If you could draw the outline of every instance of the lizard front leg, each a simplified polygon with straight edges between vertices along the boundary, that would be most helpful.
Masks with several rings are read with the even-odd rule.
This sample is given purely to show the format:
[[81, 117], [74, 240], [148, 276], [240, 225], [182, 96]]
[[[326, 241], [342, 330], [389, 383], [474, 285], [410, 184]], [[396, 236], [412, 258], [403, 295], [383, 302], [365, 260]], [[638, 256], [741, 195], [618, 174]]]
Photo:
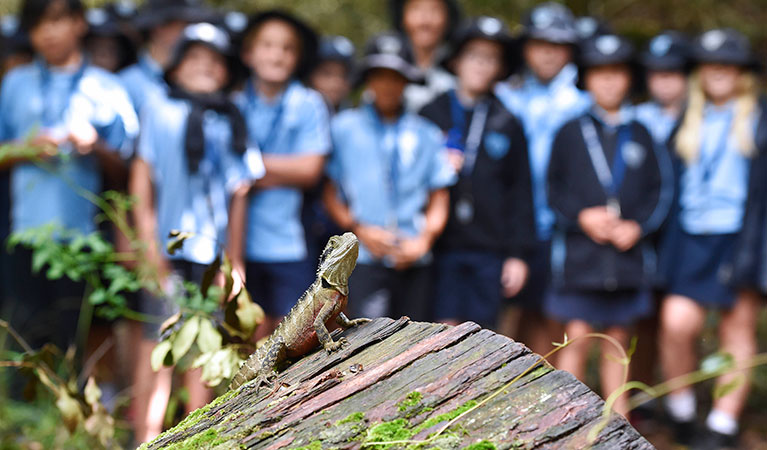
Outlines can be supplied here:
[[326, 322], [332, 314], [335, 306], [332, 302], [326, 302], [319, 312], [313, 324], [318, 340], [325, 350], [329, 353], [339, 349], [344, 345], [348, 343], [346, 339], [342, 337], [337, 341], [333, 341], [325, 325]]
[[347, 317], [342, 311], [336, 316], [336, 323], [343, 328], [350, 328], [361, 324], [366, 323], [371, 321], [371, 319], [365, 318], [359, 318], [352, 320]]

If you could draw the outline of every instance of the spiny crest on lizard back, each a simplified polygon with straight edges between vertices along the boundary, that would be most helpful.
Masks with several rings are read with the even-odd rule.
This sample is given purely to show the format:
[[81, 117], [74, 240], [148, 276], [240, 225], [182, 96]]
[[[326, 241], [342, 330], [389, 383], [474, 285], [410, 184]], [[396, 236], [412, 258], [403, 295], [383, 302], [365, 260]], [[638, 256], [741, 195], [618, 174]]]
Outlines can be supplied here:
[[[317, 272], [317, 276], [331, 285], [336, 288], [346, 286], [350, 275], [355, 268], [359, 250], [359, 241], [354, 233], [348, 232], [340, 236], [335, 236], [331, 237], [321, 255]], [[345, 296], [347, 292], [342, 292]]]

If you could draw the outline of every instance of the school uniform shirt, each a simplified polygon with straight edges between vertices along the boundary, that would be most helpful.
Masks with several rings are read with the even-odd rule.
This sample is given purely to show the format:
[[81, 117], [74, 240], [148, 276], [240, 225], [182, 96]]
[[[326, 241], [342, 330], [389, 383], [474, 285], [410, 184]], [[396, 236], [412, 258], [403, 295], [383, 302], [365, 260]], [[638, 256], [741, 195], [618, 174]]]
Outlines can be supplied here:
[[[565, 124], [555, 137], [549, 167], [549, 202], [557, 218], [555, 234], [552, 239], [552, 277], [557, 287], [567, 289], [608, 290], [646, 288], [655, 271], [655, 258], [652, 247], [645, 237], [656, 230], [665, 219], [673, 197], [671, 161], [658, 149], [647, 129], [634, 119], [630, 106], [622, 108], [620, 125], [606, 125], [596, 109]], [[597, 244], [584, 233], [578, 224], [578, 215], [584, 209], [608, 204], [608, 194], [600, 179], [599, 163], [592, 159], [589, 151], [601, 151], [607, 164], [619, 183], [617, 194], [622, 219], [637, 221], [641, 228], [643, 237], [637, 245], [625, 252], [618, 251], [614, 246]], [[600, 147], [589, 149], [586, 132], [590, 123]], [[624, 163], [624, 176], [620, 177], [616, 162], [619, 156]], [[616, 148], [621, 141], [625, 142], [617, 153]]]
[[[235, 100], [246, 119], [251, 143], [259, 148], [263, 154], [287, 155], [326, 154], [330, 151], [329, 119], [327, 109], [320, 94], [296, 81], [290, 82], [283, 93], [272, 101], [264, 100], [254, 89], [253, 82], [249, 81], [244, 91], [237, 95]], [[301, 189], [292, 187], [279, 187], [258, 190], [249, 197], [248, 228], [246, 248], [247, 260], [255, 262], [293, 262], [303, 260], [307, 255], [303, 226], [301, 222], [301, 212], [303, 193]]]
[[[108, 146], [126, 159], [131, 156], [135, 137], [138, 132], [138, 121], [127, 94], [115, 76], [86, 62], [79, 67], [69, 71], [48, 68], [41, 60], [13, 69], [4, 79], [0, 96], [0, 141], [14, 141], [21, 142], [37, 133], [45, 133], [57, 137], [63, 137], [87, 123], [93, 126]], [[52, 223], [67, 229], [88, 233], [95, 230], [94, 217], [97, 207], [77, 193], [75, 187], [93, 193], [101, 192], [102, 174], [96, 155], [78, 156], [70, 144], [64, 144], [58, 149], [63, 156], [46, 160], [44, 168], [31, 163], [22, 163], [13, 167], [11, 174], [12, 231], [20, 231]]]
[[[455, 184], [456, 174], [447, 161], [442, 133], [434, 124], [415, 114], [405, 113], [394, 123], [384, 123], [371, 105], [365, 105], [358, 108], [339, 113], [333, 120], [331, 128], [334, 149], [326, 169], [328, 176], [335, 183], [357, 222], [389, 229], [404, 237], [416, 237], [425, 225], [425, 210], [431, 192]], [[363, 264], [377, 264], [382, 262], [376, 260], [365, 247], [361, 244], [358, 261]]]
[[205, 137], [205, 150], [203, 158], [196, 173], [190, 173], [185, 148], [185, 136], [187, 119], [191, 110], [190, 103], [186, 100], [164, 97], [157, 97], [149, 101], [142, 117], [143, 126], [137, 150], [138, 156], [150, 165], [155, 198], [155, 207], [157, 218], [157, 238], [165, 252], [167, 240], [172, 229], [196, 234], [185, 241], [183, 247], [173, 255], [165, 254], [168, 258], [203, 264], [210, 264], [225, 246], [228, 221], [229, 201], [234, 190], [263, 176], [263, 167], [257, 149], [248, 149], [245, 157], [235, 153], [232, 147], [230, 122], [227, 117], [210, 110], [205, 112], [203, 120], [203, 130]]
[[163, 68], [145, 51], [138, 56], [138, 61], [120, 72], [119, 76], [130, 97], [132, 103], [136, 112], [141, 113], [142, 109], [149, 99], [165, 95], [168, 88], [163, 76]]
[[[488, 252], [505, 257], [521, 257], [535, 239], [535, 232], [530, 175], [526, 140], [521, 123], [491, 94], [483, 102], [487, 107], [482, 134], [478, 144], [475, 162], [469, 173], [461, 171], [457, 184], [450, 188], [450, 215], [446, 228], [437, 243], [438, 249], [479, 251]], [[439, 96], [421, 111], [421, 115], [432, 121], [447, 135], [454, 126], [453, 107], [464, 116], [464, 135], [469, 134], [480, 106], [467, 110], [457, 102], [454, 90]], [[471, 205], [471, 217], [458, 217], [456, 203], [467, 200]]]
[[495, 90], [495, 94], [510, 112], [521, 120], [525, 130], [527, 140], [533, 187], [533, 196], [538, 240], [548, 240], [551, 236], [551, 232], [555, 217], [548, 205], [546, 195], [547, 171], [553, 139], [560, 127], [570, 120], [584, 113], [591, 105], [590, 96], [576, 87], [577, 69], [573, 64], [568, 64], [547, 84], [543, 84], [533, 75], [528, 73], [519, 80], [514, 80], [509, 83], [497, 83]]
[[655, 101], [649, 101], [635, 106], [636, 120], [640, 122], [651, 134], [656, 143], [665, 146], [680, 118], [678, 115], [671, 114]]
[[[679, 223], [683, 231], [693, 235], [714, 234], [730, 234], [739, 232], [741, 228], [747, 196], [751, 161], [738, 150], [737, 140], [730, 131], [734, 114], [734, 101], [721, 108], [708, 103], [704, 108], [701, 130], [699, 157], [688, 165], [680, 161], [679, 188]], [[755, 114], [751, 119], [753, 126], [757, 126], [760, 114]]]

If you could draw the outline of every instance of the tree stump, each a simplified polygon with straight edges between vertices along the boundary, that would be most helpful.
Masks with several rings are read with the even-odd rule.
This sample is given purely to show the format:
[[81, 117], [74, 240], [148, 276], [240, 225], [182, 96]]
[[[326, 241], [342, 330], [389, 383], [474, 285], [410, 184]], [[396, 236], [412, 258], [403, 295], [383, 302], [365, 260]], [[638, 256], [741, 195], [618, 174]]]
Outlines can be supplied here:
[[[350, 345], [330, 355], [319, 349], [281, 371], [272, 388], [246, 384], [236, 391], [231, 391], [191, 414], [180, 424], [143, 447], [150, 449], [173, 448], [258, 449], [368, 449], [401, 448], [479, 449], [588, 448], [588, 432], [601, 421], [604, 401], [568, 373], [541, 364], [490, 400], [464, 415], [436, 438], [424, 444], [375, 445], [375, 441], [423, 440], [445, 426], [448, 421], [499, 390], [536, 363], [540, 358], [521, 344], [469, 322], [453, 327], [437, 324], [382, 318], [352, 329], [334, 332], [334, 338], [345, 335]], [[604, 449], [653, 449], [620, 415], [613, 414], [591, 446]]]

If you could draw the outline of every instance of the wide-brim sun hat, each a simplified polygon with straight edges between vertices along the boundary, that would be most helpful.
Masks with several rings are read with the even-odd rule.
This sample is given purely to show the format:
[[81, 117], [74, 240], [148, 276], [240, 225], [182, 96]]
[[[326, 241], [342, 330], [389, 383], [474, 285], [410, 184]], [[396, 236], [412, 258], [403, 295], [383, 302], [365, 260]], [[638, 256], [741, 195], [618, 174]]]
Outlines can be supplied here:
[[407, 44], [403, 34], [392, 32], [387, 32], [375, 36], [369, 40], [365, 47], [364, 55], [357, 66], [353, 80], [355, 87], [363, 84], [370, 71], [377, 69], [387, 69], [395, 71], [404, 77], [410, 83], [422, 85], [425, 81], [423, 72], [406, 59], [407, 51]]
[[136, 15], [133, 21], [134, 26], [139, 30], [143, 32], [147, 32], [151, 29], [169, 22], [176, 21], [190, 23], [210, 22], [214, 20], [214, 12], [209, 8], [200, 0], [148, 0]]
[[575, 18], [571, 11], [563, 4], [552, 2], [548, 2], [539, 5], [531, 9], [526, 15], [522, 23], [522, 31], [519, 37], [522, 40], [540, 40], [556, 44], [577, 45], [580, 39], [575, 26]]
[[687, 36], [682, 33], [675, 31], [666, 31], [654, 37], [649, 41], [645, 49], [639, 56], [639, 62], [645, 70], [658, 71], [675, 71], [688, 72], [691, 65], [691, 49], [690, 42]]
[[271, 20], [278, 20], [287, 23], [293, 27], [297, 32], [301, 41], [301, 51], [300, 58], [295, 71], [295, 75], [299, 78], [303, 78], [308, 75], [316, 62], [316, 58], [319, 42], [317, 33], [307, 24], [293, 15], [285, 11], [278, 9], [274, 9], [255, 14], [249, 18], [247, 25], [241, 34], [245, 38], [264, 23]]
[[760, 65], [757, 60], [752, 51], [750, 43], [747, 37], [741, 33], [731, 28], [720, 28], [707, 31], [697, 36], [692, 45], [691, 56], [692, 62], [697, 65], [707, 63], [711, 63], [735, 65], [754, 70], [760, 69]]
[[470, 41], [476, 39], [481, 39], [499, 43], [503, 48], [503, 60], [504, 68], [498, 79], [505, 79], [512, 73], [516, 64], [517, 45], [505, 23], [499, 18], [487, 16], [480, 16], [465, 21], [452, 35], [447, 50], [441, 59], [440, 65], [448, 71], [454, 74], [453, 62], [460, 54], [466, 44]]
[[616, 65], [627, 65], [631, 71], [632, 79], [632, 89], [637, 90], [641, 84], [639, 82], [641, 71], [636, 58], [635, 48], [631, 42], [624, 37], [614, 34], [606, 34], [597, 36], [582, 42], [576, 63], [578, 68], [578, 81], [577, 86], [583, 90], [585, 79], [585, 73], [588, 69], [601, 66]]

